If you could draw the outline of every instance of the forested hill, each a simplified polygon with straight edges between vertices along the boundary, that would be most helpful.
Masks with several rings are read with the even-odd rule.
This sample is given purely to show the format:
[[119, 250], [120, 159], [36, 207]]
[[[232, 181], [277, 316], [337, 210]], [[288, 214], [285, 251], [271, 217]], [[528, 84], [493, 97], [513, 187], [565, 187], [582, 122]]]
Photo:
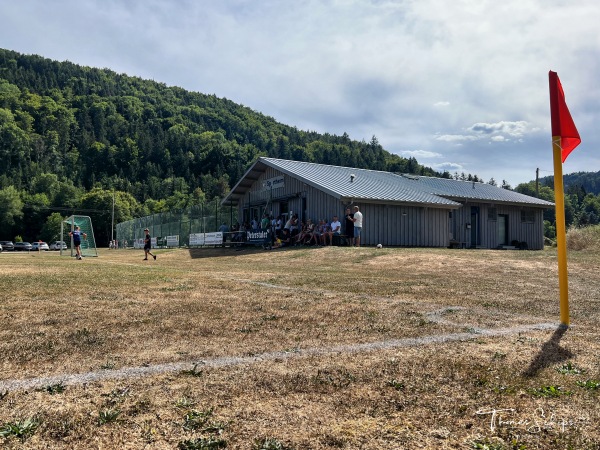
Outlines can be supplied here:
[[0, 168], [0, 187], [13, 186], [18, 189], [29, 189], [32, 181], [45, 174], [55, 174], [60, 183], [69, 183], [85, 192], [93, 188], [112, 189], [129, 193], [140, 202], [167, 199], [177, 193], [189, 200], [223, 196], [259, 155], [337, 165], [430, 175], [441, 175], [420, 165], [414, 158], [406, 159], [385, 151], [374, 136], [370, 142], [352, 141], [347, 134], [340, 136], [303, 131], [228, 100], [122, 74], [106, 69], [96, 69], [0, 49], [0, 151], [3, 159]]
[[[566, 190], [581, 190], [586, 194], [588, 193], [596, 195], [600, 195], [600, 171], [596, 172], [577, 172], [569, 174], [565, 174], [563, 177], [563, 182]], [[546, 177], [540, 178], [540, 184], [554, 188], [553, 187], [554, 180], [553, 176], [548, 176]]]

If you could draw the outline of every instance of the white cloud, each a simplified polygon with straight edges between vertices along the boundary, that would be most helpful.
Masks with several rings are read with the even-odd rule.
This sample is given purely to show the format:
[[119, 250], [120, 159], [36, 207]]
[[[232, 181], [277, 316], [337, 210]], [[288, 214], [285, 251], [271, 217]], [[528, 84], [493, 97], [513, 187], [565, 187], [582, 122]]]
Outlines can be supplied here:
[[[563, 170], [600, 170], [600, 158], [594, 150], [600, 146], [600, 87], [596, 79], [600, 66], [597, 25], [600, 21], [600, 1], [527, 0], [483, 1], [410, 0], [402, 1], [359, 0], [335, 1], [305, 0], [299, 2], [228, 0], [174, 0], [168, 3], [157, 0], [54, 0], [4, 2], [0, 19], [0, 41], [4, 48], [114, 70], [229, 99], [299, 128], [337, 134], [348, 133], [352, 139], [369, 140], [375, 134], [385, 149], [418, 148], [463, 161], [472, 174], [493, 170], [494, 179], [527, 176], [547, 160], [550, 137], [549, 125], [548, 70], [559, 72], [569, 107], [584, 142], [568, 159]], [[502, 144], [502, 159], [488, 149]], [[514, 185], [532, 178], [507, 180]]]
[[517, 121], [513, 122], [505, 121], [501, 121], [496, 123], [476, 123], [467, 129], [477, 134], [487, 135], [492, 134], [503, 134], [514, 137], [521, 137], [528, 131], [528, 123], [525, 121]]
[[463, 165], [462, 165], [458, 163], [447, 162], [443, 162], [445, 163], [436, 164], [431, 167], [435, 169], [436, 170], [442, 172], [447, 171], [451, 173], [458, 172], [462, 172], [464, 169]]
[[442, 157], [442, 154], [434, 152], [421, 150], [417, 150], [413, 151], [401, 151], [400, 154], [406, 157], [413, 157], [417, 159], [422, 159], [437, 158]]
[[[436, 135], [435, 140], [451, 143], [470, 142], [482, 140], [486, 140], [492, 143], [502, 143], [512, 141], [524, 142], [522, 138], [530, 131], [527, 121], [521, 121], [511, 122], [507, 121], [502, 121], [495, 123], [477, 123], [463, 130], [471, 134], [456, 134]], [[531, 130], [531, 132], [538, 132], [539, 130]]]
[[436, 140], [447, 142], [455, 142], [474, 141], [480, 138], [476, 137], [478, 136], [466, 135], [439, 135], [435, 137], [435, 139]]

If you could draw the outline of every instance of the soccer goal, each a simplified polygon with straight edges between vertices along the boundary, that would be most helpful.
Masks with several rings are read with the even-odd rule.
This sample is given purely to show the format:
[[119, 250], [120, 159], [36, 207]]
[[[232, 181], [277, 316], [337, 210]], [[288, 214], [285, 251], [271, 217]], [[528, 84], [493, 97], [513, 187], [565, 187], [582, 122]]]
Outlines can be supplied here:
[[75, 250], [73, 244], [73, 240], [69, 233], [74, 230], [76, 226], [79, 226], [82, 234], [81, 244], [80, 247], [82, 256], [87, 257], [96, 257], [98, 256], [91, 219], [87, 216], [73, 215], [62, 222], [61, 227], [61, 240], [66, 243], [66, 249], [61, 248], [60, 255], [66, 255], [75, 256]]

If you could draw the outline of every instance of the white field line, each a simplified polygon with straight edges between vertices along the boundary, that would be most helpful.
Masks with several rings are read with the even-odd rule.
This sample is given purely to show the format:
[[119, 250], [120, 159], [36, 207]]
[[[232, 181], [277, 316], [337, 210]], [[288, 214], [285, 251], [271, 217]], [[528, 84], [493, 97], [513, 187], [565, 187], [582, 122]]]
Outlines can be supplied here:
[[356, 353], [379, 350], [418, 346], [450, 342], [472, 340], [483, 336], [488, 337], [504, 336], [533, 331], [556, 329], [559, 325], [555, 323], [539, 323], [506, 328], [490, 329], [481, 329], [468, 333], [456, 333], [364, 343], [304, 349], [298, 349], [292, 352], [269, 352], [254, 356], [242, 357], [218, 357], [195, 361], [162, 364], [125, 368], [113, 370], [101, 370], [83, 373], [61, 375], [28, 379], [0, 381], [0, 392], [38, 388], [59, 384], [70, 385], [89, 383], [111, 379], [126, 379], [189, 370], [196, 366], [204, 368], [214, 368], [256, 363], [315, 355], [320, 356], [324, 355]]
[[[0, 393], [11, 390], [24, 390], [49, 386], [57, 384], [70, 385], [82, 384], [111, 379], [127, 379], [188, 370], [198, 366], [205, 368], [214, 368], [256, 363], [315, 355], [345, 354], [406, 347], [411, 347], [457, 341], [467, 341], [482, 337], [493, 337], [511, 335], [532, 331], [556, 329], [559, 325], [555, 323], [542, 322], [540, 323], [503, 328], [485, 329], [471, 327], [469, 332], [456, 333], [390, 340], [366, 343], [304, 349], [299, 349], [289, 352], [267, 352], [259, 355], [244, 357], [226, 356], [194, 361], [148, 365], [111, 370], [105, 369], [90, 372], [24, 379], [0, 380]], [[274, 289], [304, 291], [336, 296], [338, 292], [316, 289], [307, 289], [238, 278], [236, 281]], [[467, 309], [459, 306], [447, 306], [427, 313], [426, 317], [433, 322], [460, 326], [465, 330], [466, 324], [456, 324], [442, 317], [447, 313]], [[368, 297], [372, 300], [415, 303], [411, 300], [382, 297]], [[531, 319], [520, 315], [523, 320]]]

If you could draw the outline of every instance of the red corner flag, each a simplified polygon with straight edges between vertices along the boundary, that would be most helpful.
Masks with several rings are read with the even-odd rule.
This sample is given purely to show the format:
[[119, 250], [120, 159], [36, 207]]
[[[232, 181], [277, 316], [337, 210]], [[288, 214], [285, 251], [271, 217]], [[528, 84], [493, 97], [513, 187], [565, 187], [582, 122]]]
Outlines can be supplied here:
[[561, 84], [556, 72], [550, 71], [549, 74], [550, 98], [552, 137], [561, 137], [561, 150], [562, 162], [564, 163], [569, 154], [579, 145], [581, 141], [580, 137], [565, 101], [564, 92]]

